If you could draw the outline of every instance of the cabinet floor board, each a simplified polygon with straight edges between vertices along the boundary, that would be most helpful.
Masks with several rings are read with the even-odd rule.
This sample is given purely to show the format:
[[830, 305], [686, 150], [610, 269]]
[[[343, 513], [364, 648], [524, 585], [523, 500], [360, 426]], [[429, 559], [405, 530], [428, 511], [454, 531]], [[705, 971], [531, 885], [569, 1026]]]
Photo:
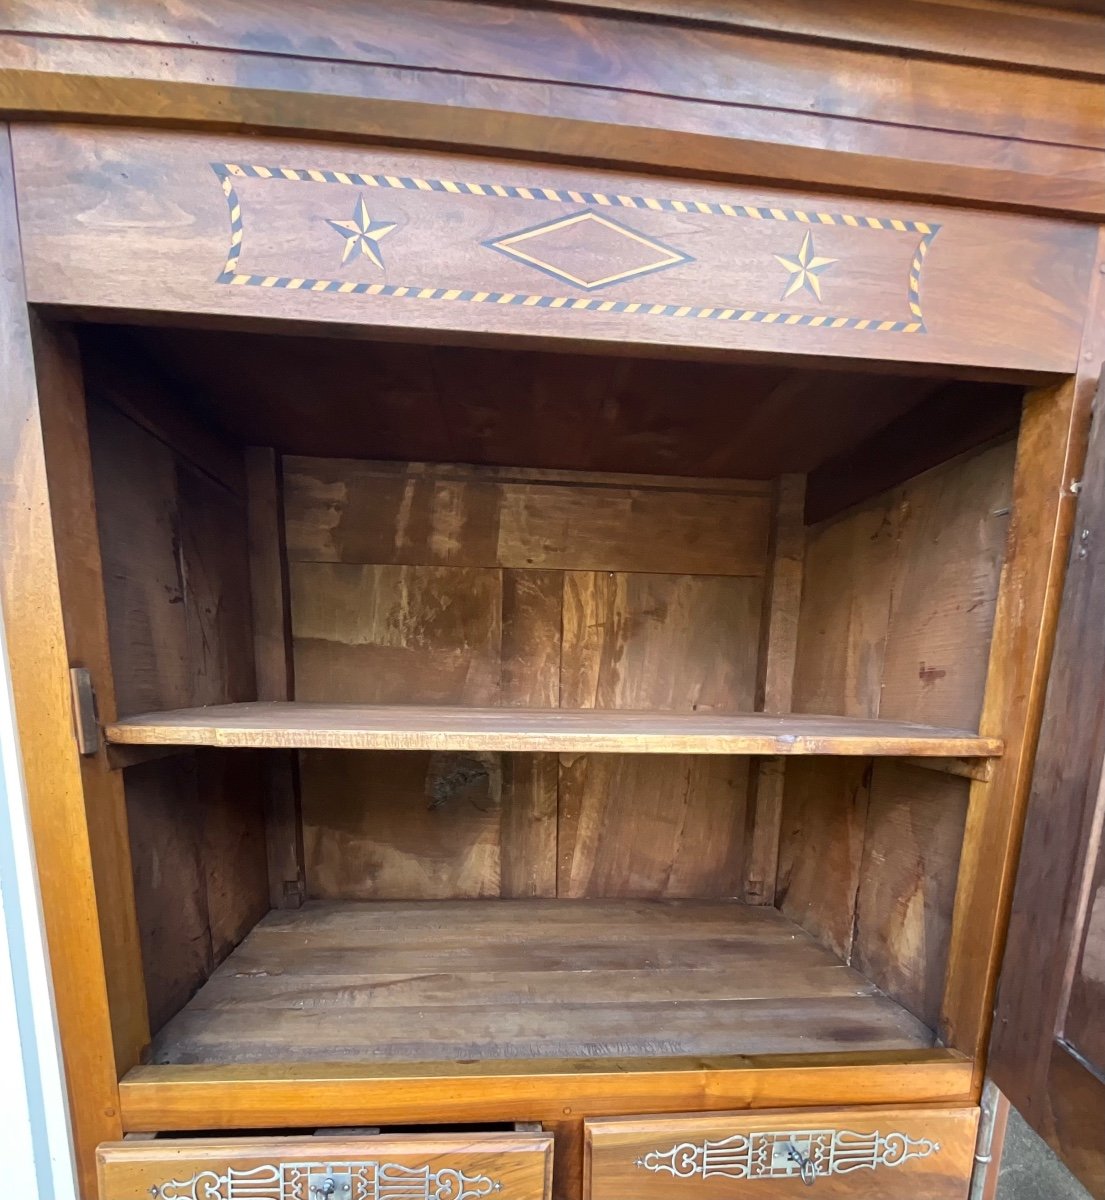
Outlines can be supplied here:
[[812, 1053], [926, 1048], [934, 1041], [927, 1028], [777, 911], [728, 901], [480, 901], [311, 903], [296, 911], [276, 911], [262, 921], [184, 1009], [158, 1034], [150, 1060], [162, 1064], [333, 1061], [397, 1062], [441, 1059]]

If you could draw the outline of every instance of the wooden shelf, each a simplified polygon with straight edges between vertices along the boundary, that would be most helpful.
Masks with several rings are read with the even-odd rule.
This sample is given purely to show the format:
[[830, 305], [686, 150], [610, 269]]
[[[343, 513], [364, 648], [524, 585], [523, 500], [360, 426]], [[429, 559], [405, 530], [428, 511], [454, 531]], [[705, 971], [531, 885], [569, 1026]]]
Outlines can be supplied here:
[[151, 1064], [399, 1062], [487, 1059], [595, 1059], [604, 1056], [779, 1054], [922, 1050], [933, 1045], [932, 1031], [777, 910], [720, 900], [488, 900], [309, 903], [299, 910], [274, 911], [264, 918], [192, 999], [157, 1035], [150, 1053]]
[[593, 710], [387, 706], [293, 702], [254, 702], [143, 714], [107, 725], [107, 740], [118, 744], [277, 748], [374, 749], [453, 751], [666, 753], [762, 755], [836, 755], [936, 757], [994, 757], [1002, 754], [1002, 740], [967, 731], [893, 721], [812, 715], [666, 713]]

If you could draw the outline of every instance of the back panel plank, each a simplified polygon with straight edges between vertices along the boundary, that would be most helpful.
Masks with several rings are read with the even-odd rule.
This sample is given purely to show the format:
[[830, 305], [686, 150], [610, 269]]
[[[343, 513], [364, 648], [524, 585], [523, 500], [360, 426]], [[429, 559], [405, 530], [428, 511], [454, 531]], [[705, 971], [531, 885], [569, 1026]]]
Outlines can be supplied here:
[[[763, 483], [291, 457], [283, 463], [296, 700], [351, 703], [723, 713], [753, 708], [771, 496]], [[557, 760], [552, 756], [472, 753], [411, 754], [398, 765], [377, 754], [336, 758], [304, 753], [302, 775], [308, 893], [317, 898], [412, 899], [417, 897], [730, 895], [742, 850], [747, 764], [668, 757], [646, 769], [629, 757]]]
[[401, 472], [395, 464], [290, 457], [284, 461], [289, 556], [292, 560], [386, 564], [661, 572], [681, 574], [763, 575], [771, 504], [764, 485], [705, 481], [684, 489], [617, 477], [573, 476], [563, 472], [513, 472], [503, 469], [406, 464]]
[[561, 755], [558, 894], [563, 897], [662, 897], [733, 896], [740, 892], [748, 759], [728, 756], [590, 755]]

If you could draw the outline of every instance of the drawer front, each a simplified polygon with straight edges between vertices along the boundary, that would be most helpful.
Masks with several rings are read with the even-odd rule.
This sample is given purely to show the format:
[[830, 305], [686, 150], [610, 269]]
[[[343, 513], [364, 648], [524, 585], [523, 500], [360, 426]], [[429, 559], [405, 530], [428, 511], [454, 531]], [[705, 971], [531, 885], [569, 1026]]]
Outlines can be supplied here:
[[257, 1200], [477, 1200], [493, 1196], [498, 1200], [543, 1200], [548, 1196], [552, 1156], [551, 1136], [500, 1134], [366, 1136], [346, 1138], [310, 1137], [254, 1139], [173, 1139], [105, 1144], [98, 1151], [100, 1200]]
[[978, 1109], [838, 1108], [602, 1119], [587, 1122], [586, 1131], [590, 1200], [773, 1200], [780, 1197], [817, 1196], [880, 1200], [959, 1200], [968, 1195], [978, 1117]]

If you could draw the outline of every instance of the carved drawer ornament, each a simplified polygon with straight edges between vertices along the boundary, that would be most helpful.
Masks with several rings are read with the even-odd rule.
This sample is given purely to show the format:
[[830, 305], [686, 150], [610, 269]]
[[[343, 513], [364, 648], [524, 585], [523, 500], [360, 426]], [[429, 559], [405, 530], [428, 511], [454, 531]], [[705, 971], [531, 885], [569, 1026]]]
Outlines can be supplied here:
[[[917, 220], [663, 196], [644, 196], [546, 186], [457, 180], [259, 164], [211, 162], [230, 213], [230, 242], [217, 283], [236, 286], [596, 313], [924, 335], [921, 284], [924, 262], [941, 225]], [[695, 263], [696, 257], [666, 239], [681, 239], [703, 222], [721, 221], [733, 236], [725, 249], [714, 246], [714, 262], [724, 263], [731, 280], [716, 296], [688, 290], [685, 299], [629, 296], [621, 290], [599, 296], [498, 290], [474, 268], [472, 278], [390, 282], [379, 243], [388, 234], [397, 250], [407, 228], [450, 237], [457, 214], [449, 207], [475, 200], [492, 224], [518, 207], [560, 206], [561, 211], [541, 223], [496, 234], [478, 245], [586, 293], [637, 284], [642, 277]], [[902, 315], [882, 316], [789, 309], [762, 287], [742, 302], [726, 294], [730, 287], [749, 288], [761, 273], [740, 268], [772, 259], [786, 272], [782, 300], [805, 299], [806, 305], [822, 302], [821, 273], [841, 261], [815, 252], [813, 229], [820, 238], [862, 235], [863, 239], [909, 238], [909, 257], [873, 255], [886, 273], [886, 287], [897, 289], [905, 266]], [[318, 269], [293, 271], [269, 258], [247, 267], [244, 191], [250, 195], [251, 221], [265, 226], [265, 193], [306, 184], [328, 189], [314, 207], [319, 221], [344, 237], [340, 264], [317, 254], [306, 231], [297, 247], [318, 263]], [[330, 203], [340, 203], [335, 190], [358, 189], [352, 219], [338, 219]], [[341, 277], [342, 268], [363, 268], [367, 261], [369, 278]], [[378, 218], [374, 199], [390, 193], [400, 204], [383, 206]], [[286, 219], [274, 210], [267, 221]], [[657, 221], [671, 230], [647, 228]], [[419, 268], [433, 276], [432, 263]]]
[[435, 1170], [428, 1167], [364, 1161], [360, 1162], [314, 1162], [267, 1164], [248, 1169], [229, 1167], [223, 1174], [207, 1169], [186, 1180], [171, 1180], [149, 1190], [156, 1200], [478, 1200], [502, 1189], [501, 1183], [483, 1175], [469, 1175], [458, 1169], [446, 1167]]
[[761, 1179], [800, 1178], [810, 1184], [817, 1176], [845, 1175], [858, 1170], [900, 1166], [911, 1159], [922, 1159], [940, 1151], [940, 1145], [928, 1139], [914, 1139], [903, 1133], [861, 1133], [847, 1130], [827, 1129], [823, 1130], [752, 1132], [700, 1143], [682, 1142], [668, 1149], [651, 1151], [636, 1160], [637, 1167], [682, 1179], [699, 1178]]

